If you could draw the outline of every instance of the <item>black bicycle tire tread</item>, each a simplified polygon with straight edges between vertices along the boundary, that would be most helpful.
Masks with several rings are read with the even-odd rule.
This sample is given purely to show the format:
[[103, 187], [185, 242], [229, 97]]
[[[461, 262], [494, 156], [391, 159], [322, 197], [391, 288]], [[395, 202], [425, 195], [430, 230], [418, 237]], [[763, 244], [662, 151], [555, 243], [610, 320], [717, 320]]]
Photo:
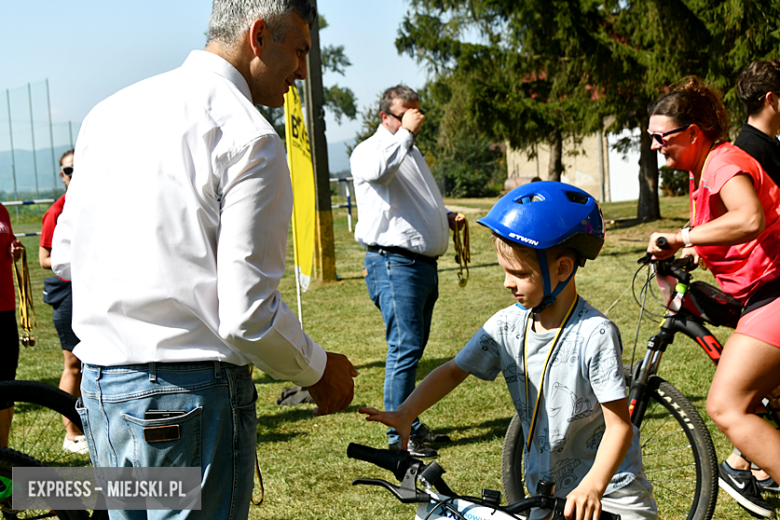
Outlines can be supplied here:
[[[702, 470], [702, 491], [699, 495], [693, 516], [689, 515], [688, 520], [711, 520], [714, 515], [718, 493], [718, 468], [717, 455], [708, 429], [695, 406], [673, 385], [659, 376], [652, 376], [648, 383], [648, 391], [658, 395], [659, 390], [663, 391], [670, 400], [667, 409], [675, 416], [679, 415], [675, 406], [686, 415], [693, 427], [684, 429], [694, 449], [694, 455], [698, 452], [699, 458], [697, 462]], [[710, 492], [705, 494], [706, 488], [709, 483]], [[663, 405], [659, 398], [655, 400]]]
[[[0, 475], [10, 479], [9, 470], [14, 467], [46, 467], [46, 465], [36, 459], [18, 451], [7, 448], [0, 447]], [[61, 520], [89, 520], [90, 516], [86, 511], [58, 511], [54, 511]], [[10, 467], [7, 463], [11, 463]]]
[[[506, 503], [510, 504], [519, 501], [525, 497], [525, 491], [523, 487], [522, 480], [518, 481], [515, 477], [518, 473], [514, 470], [518, 463], [518, 454], [522, 466], [523, 445], [525, 440], [522, 428], [522, 424], [517, 414], [515, 414], [510, 422], [507, 430], [502, 448], [501, 465], [501, 479], [505, 497]], [[518, 452], [518, 441], [520, 444]], [[522, 474], [522, 467], [519, 473]]]
[[45, 383], [34, 381], [13, 380], [0, 382], [0, 393], [9, 401], [34, 404], [48, 408], [64, 416], [81, 429], [81, 419], [75, 408], [76, 398], [54, 386]]

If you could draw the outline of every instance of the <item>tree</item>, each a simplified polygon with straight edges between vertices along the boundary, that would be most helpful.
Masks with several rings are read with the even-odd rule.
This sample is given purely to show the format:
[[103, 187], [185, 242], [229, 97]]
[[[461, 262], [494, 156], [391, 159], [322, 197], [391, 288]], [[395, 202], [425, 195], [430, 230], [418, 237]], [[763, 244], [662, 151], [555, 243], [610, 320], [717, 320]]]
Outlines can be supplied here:
[[596, 109], [597, 97], [587, 72], [589, 62], [599, 56], [599, 41], [591, 36], [597, 17], [592, 2], [477, 0], [414, 0], [412, 4], [414, 11], [405, 17], [397, 43], [398, 51], [409, 53], [436, 75], [436, 82], [448, 84], [454, 93], [444, 126], [451, 129], [472, 121], [493, 139], [507, 141], [515, 148], [531, 148], [539, 142], [547, 142], [551, 148], [550, 178], [559, 179], [562, 172], [562, 143], [566, 139], [594, 131], [602, 125]]
[[[403, 22], [396, 46], [426, 65], [439, 83], [447, 83], [456, 94], [442, 123], [446, 130], [470, 120], [494, 139], [505, 139], [514, 147], [523, 148], [547, 141], [555, 151], [562, 139], [589, 133], [601, 128], [604, 117], [614, 117], [607, 131], [639, 128], [641, 132], [639, 169], [640, 189], [637, 216], [642, 220], [659, 219], [657, 154], [650, 149], [648, 106], [684, 76], [696, 75], [725, 90], [732, 87], [737, 73], [753, 59], [777, 54], [778, 34], [774, 21], [780, 13], [777, 0], [765, 3], [747, 0], [412, 0], [412, 9]], [[551, 163], [551, 172], [559, 172], [561, 167]], [[725, 98], [734, 102], [732, 89]], [[560, 161], [556, 151], [550, 161]]]

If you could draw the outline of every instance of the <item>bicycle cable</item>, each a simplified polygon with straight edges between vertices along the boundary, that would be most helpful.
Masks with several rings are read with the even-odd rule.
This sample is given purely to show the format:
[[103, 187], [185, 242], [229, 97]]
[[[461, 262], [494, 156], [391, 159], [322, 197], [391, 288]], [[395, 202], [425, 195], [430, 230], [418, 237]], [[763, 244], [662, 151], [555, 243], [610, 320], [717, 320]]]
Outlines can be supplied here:
[[636, 272], [632, 281], [632, 291], [635, 299], [640, 306], [640, 310], [638, 322], [636, 330], [635, 339], [632, 351], [631, 364], [631, 370], [629, 382], [629, 386], [633, 384], [636, 352], [643, 317], [645, 313], [645, 305], [647, 296], [648, 288], [652, 279], [650, 275], [650, 271], [648, 268], [647, 278], [640, 293], [642, 296], [641, 304], [636, 297], [635, 288], [635, 282], [638, 275], [644, 266], [642, 266]]
[[449, 511], [453, 514], [458, 518], [462, 520], [467, 520], [467, 518], [450, 503], [455, 499], [450, 497], [444, 500], [437, 501], [432, 509], [426, 516], [423, 520], [429, 520], [439, 507], [443, 507]]

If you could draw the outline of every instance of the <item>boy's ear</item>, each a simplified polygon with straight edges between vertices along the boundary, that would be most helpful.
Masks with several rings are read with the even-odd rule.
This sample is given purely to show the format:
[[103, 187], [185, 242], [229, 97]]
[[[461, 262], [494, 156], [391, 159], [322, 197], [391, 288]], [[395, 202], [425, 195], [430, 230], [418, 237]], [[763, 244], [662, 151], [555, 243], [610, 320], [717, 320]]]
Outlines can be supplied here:
[[575, 264], [575, 260], [571, 256], [567, 254], [562, 254], [556, 261], [556, 273], [560, 281], [566, 280], [571, 274], [574, 268]]

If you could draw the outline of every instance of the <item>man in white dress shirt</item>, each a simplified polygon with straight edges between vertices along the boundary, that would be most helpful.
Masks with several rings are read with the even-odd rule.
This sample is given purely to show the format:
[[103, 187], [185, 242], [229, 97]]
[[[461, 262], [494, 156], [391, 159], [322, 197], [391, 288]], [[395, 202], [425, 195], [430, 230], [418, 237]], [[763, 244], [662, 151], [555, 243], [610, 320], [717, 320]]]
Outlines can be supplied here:
[[[363, 273], [371, 299], [381, 312], [385, 324], [388, 349], [386, 360], [384, 390], [384, 407], [388, 412], [399, 406], [414, 389], [417, 366], [428, 340], [434, 305], [438, 296], [437, 258], [447, 251], [449, 231], [462, 216], [447, 211], [433, 176], [421, 153], [413, 144], [425, 118], [420, 110], [418, 94], [402, 84], [385, 90], [380, 100], [380, 114], [382, 121], [375, 134], [357, 146], [350, 159], [354, 179], [359, 218], [355, 231], [355, 240], [367, 250]], [[447, 436], [434, 434], [416, 418], [413, 425], [408, 449], [414, 456], [435, 457], [438, 453], [425, 443], [449, 441]], [[394, 428], [388, 431], [389, 448], [400, 450], [400, 439]]]
[[[176, 518], [248, 518], [256, 440], [256, 393], [249, 369], [251, 363], [273, 377], [308, 387], [321, 415], [342, 410], [351, 402], [356, 371], [344, 355], [325, 352], [302, 331], [298, 321], [276, 290], [285, 266], [286, 243], [292, 207], [291, 183], [282, 141], [254, 105], [279, 106], [293, 81], [306, 77], [306, 56], [310, 47], [309, 25], [318, 19], [308, 0], [214, 0], [205, 51], [193, 51], [180, 68], [130, 86], [97, 105], [84, 120], [75, 149], [80, 179], [74, 179], [54, 236], [52, 258], [54, 272], [73, 283], [73, 327], [81, 341], [73, 353], [84, 362], [80, 413], [95, 466], [192, 466], [201, 467], [202, 511], [182, 511]], [[111, 511], [111, 518], [147, 518], [147, 511]]]

